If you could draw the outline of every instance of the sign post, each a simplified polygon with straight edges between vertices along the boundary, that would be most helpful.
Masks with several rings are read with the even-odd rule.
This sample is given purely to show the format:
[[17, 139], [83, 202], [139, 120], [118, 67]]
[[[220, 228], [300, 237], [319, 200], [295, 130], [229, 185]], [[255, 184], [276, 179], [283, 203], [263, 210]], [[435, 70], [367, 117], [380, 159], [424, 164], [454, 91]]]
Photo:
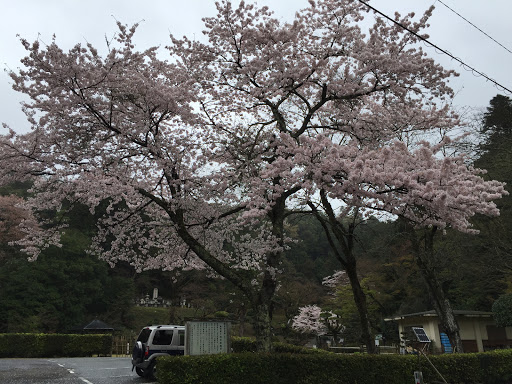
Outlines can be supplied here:
[[424, 383], [423, 380], [422, 372], [420, 371], [415, 371], [414, 374], [415, 384], [422, 384]]
[[422, 342], [423, 347], [421, 351], [418, 351], [418, 371], [414, 371], [415, 384], [423, 384], [423, 377], [421, 369], [421, 365], [420, 354], [424, 354], [423, 350], [427, 345], [431, 343], [431, 341], [427, 335], [424, 329], [425, 328], [417, 327], [412, 327], [412, 330], [417, 339], [421, 344]]
[[418, 371], [414, 371], [415, 384], [423, 384], [423, 378], [421, 370], [420, 354], [422, 354], [430, 364], [435, 371], [441, 378], [444, 381], [442, 382], [448, 384], [441, 374], [423, 351], [426, 347], [431, 341], [425, 332], [424, 328], [416, 327], [412, 327], [412, 330], [416, 337], [419, 342], [423, 344], [423, 348], [418, 351]]

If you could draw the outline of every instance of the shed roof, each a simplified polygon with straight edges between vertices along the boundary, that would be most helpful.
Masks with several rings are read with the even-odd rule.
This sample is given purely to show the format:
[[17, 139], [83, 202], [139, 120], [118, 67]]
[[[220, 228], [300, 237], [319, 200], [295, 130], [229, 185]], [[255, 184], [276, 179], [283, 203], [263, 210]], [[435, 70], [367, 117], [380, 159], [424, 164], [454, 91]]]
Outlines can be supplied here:
[[108, 330], [112, 331], [115, 329], [114, 328], [100, 320], [96, 319], [87, 324], [81, 329], [86, 330]]
[[[419, 312], [407, 314], [397, 315], [393, 317], [384, 319], [386, 321], [394, 321], [401, 320], [406, 318], [415, 317], [436, 317], [438, 316], [434, 309], [429, 311]], [[454, 310], [454, 315], [458, 316], [469, 317], [492, 317], [492, 312], [479, 311], [463, 310]]]

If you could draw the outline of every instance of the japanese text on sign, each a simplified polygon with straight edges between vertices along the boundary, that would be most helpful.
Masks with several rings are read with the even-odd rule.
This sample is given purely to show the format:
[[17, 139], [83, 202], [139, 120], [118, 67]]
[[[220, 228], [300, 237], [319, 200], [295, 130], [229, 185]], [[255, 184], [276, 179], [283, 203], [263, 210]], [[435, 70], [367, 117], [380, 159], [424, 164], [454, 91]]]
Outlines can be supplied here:
[[229, 344], [230, 322], [200, 321], [192, 321], [186, 323], [186, 343], [185, 354], [190, 355], [200, 355], [209, 354], [228, 353], [230, 348]]

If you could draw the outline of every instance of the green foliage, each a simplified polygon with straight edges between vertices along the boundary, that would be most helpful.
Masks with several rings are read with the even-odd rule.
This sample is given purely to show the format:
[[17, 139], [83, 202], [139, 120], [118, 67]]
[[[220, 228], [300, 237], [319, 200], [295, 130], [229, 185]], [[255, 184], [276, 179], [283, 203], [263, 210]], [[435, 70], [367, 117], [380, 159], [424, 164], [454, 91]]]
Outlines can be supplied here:
[[231, 340], [231, 347], [233, 351], [233, 352], [237, 353], [250, 352], [256, 352], [256, 344], [255, 339], [247, 337], [232, 337]]
[[[170, 324], [178, 324], [176, 325], [184, 324], [186, 318], [193, 317], [195, 309], [183, 307], [162, 308], [160, 307], [142, 307], [134, 306], [129, 309], [129, 316], [133, 319], [132, 328], [138, 332], [144, 327], [149, 325]], [[171, 315], [175, 319], [170, 319]]]
[[[491, 310], [492, 303], [500, 296], [507, 292], [511, 292], [512, 275], [508, 266], [512, 249], [511, 245], [512, 233], [512, 194], [494, 201], [500, 210], [500, 216], [491, 218], [478, 215], [472, 220], [476, 229], [480, 230], [480, 235], [474, 236], [449, 232], [445, 240], [443, 260], [451, 260], [452, 264], [443, 269], [450, 272], [444, 276], [444, 281], [455, 307], [477, 310]], [[489, 106], [483, 116], [481, 122], [482, 139], [478, 147], [478, 156], [473, 163], [475, 167], [484, 169], [488, 172], [484, 177], [489, 180], [494, 179], [507, 183], [505, 187], [511, 193], [512, 177], [512, 100], [508, 97], [501, 95], [497, 95], [490, 100]]]
[[[67, 236], [65, 248], [51, 248], [35, 262], [31, 263], [24, 259], [13, 259], [1, 267], [0, 274], [0, 331], [17, 332], [53, 332], [67, 330], [91, 320], [90, 317], [106, 312], [112, 299], [111, 295], [115, 289], [106, 289], [112, 281], [109, 277], [109, 269], [106, 263], [99, 261], [96, 257], [73, 251], [73, 246], [66, 244], [74, 240], [81, 242], [80, 236]], [[124, 286], [128, 285], [123, 281], [118, 282], [119, 291]]]
[[[176, 359], [166, 358], [159, 360], [158, 379], [160, 383], [165, 384], [183, 383], [208, 384], [226, 384], [235, 382], [239, 384], [262, 384], [273, 383], [277, 384], [342, 383], [407, 383], [411, 381], [415, 358], [409, 356], [400, 360], [382, 356], [370, 358], [366, 355], [355, 355], [345, 356], [330, 354], [266, 354], [244, 353], [242, 354], [180, 357]], [[406, 369], [402, 373], [398, 369]]]
[[131, 304], [134, 294], [132, 278], [113, 273], [106, 262], [100, 260], [95, 256], [87, 254], [86, 250], [94, 233], [94, 219], [86, 207], [79, 205], [67, 207], [65, 203], [61, 218], [69, 225], [62, 236], [62, 247], [52, 247], [45, 249], [36, 262], [29, 262], [11, 246], [9, 256], [0, 261], [0, 332], [46, 332], [50, 333], [66, 331], [85, 323], [96, 317], [100, 317], [118, 328], [128, 324], [126, 313]]
[[213, 315], [214, 318], [227, 318], [229, 317], [229, 313], [226, 311], [216, 311]]
[[497, 325], [503, 327], [512, 326], [512, 294], [508, 294], [500, 297], [493, 303], [492, 309], [495, 321]]
[[[356, 354], [349, 355], [323, 354], [291, 354], [285, 353], [261, 354], [245, 353], [197, 356], [167, 357], [159, 359], [158, 380], [160, 384], [236, 384], [311, 384], [315, 383], [358, 384], [410, 384], [413, 380], [413, 372], [418, 369], [418, 358], [412, 355], [378, 355]], [[487, 353], [445, 355], [429, 357], [434, 365], [449, 383], [471, 383], [500, 384], [509, 383], [512, 376], [512, 351], [505, 350]], [[422, 371], [426, 382], [442, 381], [423, 356], [421, 357]]]
[[63, 334], [40, 334], [18, 333], [11, 333], [7, 334], [0, 334], [0, 358], [12, 357], [21, 358], [46, 357], [80, 357], [96, 355], [110, 355], [112, 348], [112, 335], [101, 334], [87, 335]]
[[511, 350], [497, 350], [492, 352], [486, 353], [476, 354], [481, 368], [481, 376], [484, 382], [491, 384], [512, 383], [512, 355]]
[[281, 353], [304, 354], [328, 354], [331, 352], [321, 349], [312, 349], [286, 343], [280, 342], [274, 342], [272, 345], [274, 353]]
[[492, 131], [494, 133], [510, 134], [512, 131], [512, 101], [509, 97], [498, 94], [490, 100], [490, 104], [483, 116], [483, 125], [482, 132]]
[[512, 157], [512, 151], [510, 146], [512, 139], [512, 99], [501, 95], [497, 95], [490, 101], [490, 105], [484, 115], [482, 123], [482, 132], [486, 135], [480, 145], [480, 156], [475, 162], [475, 166], [488, 170], [489, 175], [488, 178], [508, 182], [512, 179], [512, 175], [510, 171], [512, 166], [510, 161]]
[[[319, 349], [311, 349], [303, 347], [285, 343], [279, 342], [273, 342], [272, 345], [273, 351], [277, 353], [309, 354], [323, 354], [329, 352]], [[256, 352], [256, 343], [255, 339], [247, 337], [231, 337], [231, 347], [233, 352], [237, 353], [252, 352]]]
[[[472, 384], [472, 383], [499, 384], [506, 384], [511, 382], [512, 376], [512, 350], [499, 350], [495, 351], [482, 353], [468, 353], [462, 354], [440, 355], [430, 357], [433, 364], [438, 369], [448, 382]], [[422, 365], [424, 373], [424, 377], [426, 382], [440, 381], [438, 376], [430, 366], [426, 366], [423, 360]]]
[[146, 326], [151, 325], [166, 324], [170, 323], [169, 320], [169, 313], [170, 313], [168, 308], [137, 307], [133, 307], [129, 310], [134, 320], [133, 329], [137, 329], [139, 330]]
[[[332, 310], [341, 317], [341, 323], [347, 327], [343, 335], [345, 342], [358, 344], [360, 343], [361, 329], [361, 325], [359, 320], [359, 316], [355, 302], [353, 292], [350, 285], [343, 285], [338, 287], [330, 307], [325, 308]], [[361, 286], [366, 297], [368, 314], [371, 324], [379, 324], [380, 312], [380, 308], [375, 298], [379, 296], [379, 293], [370, 288], [371, 282], [369, 278], [363, 278], [360, 282]]]
[[0, 186], [0, 195], [3, 196], [14, 195], [25, 198], [29, 196], [28, 190], [32, 187], [32, 182], [28, 181], [16, 181], [6, 185]]
[[310, 215], [297, 215], [291, 217], [288, 221], [286, 229], [288, 236], [299, 241], [290, 244], [288, 249], [285, 254], [287, 260], [291, 265], [289, 269], [310, 280], [321, 282], [324, 277], [332, 274], [334, 270], [340, 269], [339, 262], [331, 255], [330, 247], [323, 229], [317, 219]]

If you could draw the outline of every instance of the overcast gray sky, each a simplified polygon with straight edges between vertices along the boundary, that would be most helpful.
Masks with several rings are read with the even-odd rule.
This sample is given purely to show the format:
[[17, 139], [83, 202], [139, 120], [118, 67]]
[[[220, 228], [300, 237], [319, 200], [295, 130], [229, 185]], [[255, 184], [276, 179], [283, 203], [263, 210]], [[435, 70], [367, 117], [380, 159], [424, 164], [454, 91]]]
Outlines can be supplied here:
[[[0, 62], [4, 69], [16, 69], [25, 53], [16, 34], [32, 41], [38, 38], [49, 43], [55, 33], [60, 46], [70, 47], [76, 43], [89, 42], [96, 46], [104, 45], [105, 35], [110, 37], [117, 31], [114, 18], [127, 25], [144, 20], [138, 30], [136, 42], [142, 48], [157, 45], [166, 46], [169, 32], [176, 36], [200, 37], [203, 26], [201, 17], [216, 15], [214, 1], [210, 0], [86, 0], [0, 0], [1, 7], [0, 36]], [[431, 41], [508, 88], [512, 90], [512, 54], [494, 42], [456, 15], [438, 0], [371, 0], [370, 4], [391, 17], [396, 10], [402, 14], [413, 12], [420, 16], [432, 3], [436, 6], [428, 31]], [[442, 2], [453, 9], [512, 51], [512, 0], [443, 0]], [[432, 48], [425, 47], [426, 52], [445, 67], [457, 70], [461, 76], [450, 83], [457, 93], [454, 103], [458, 106], [481, 108], [486, 107], [490, 99], [498, 93], [506, 94], [487, 81], [462, 68], [459, 64]], [[19, 132], [27, 131], [28, 127], [19, 105], [21, 97], [11, 89], [11, 82], [4, 70], [0, 77], [0, 122], [6, 123]], [[290, 20], [296, 11], [309, 5], [307, 0], [259, 0], [258, 5], [269, 5], [276, 15], [284, 20]]]

